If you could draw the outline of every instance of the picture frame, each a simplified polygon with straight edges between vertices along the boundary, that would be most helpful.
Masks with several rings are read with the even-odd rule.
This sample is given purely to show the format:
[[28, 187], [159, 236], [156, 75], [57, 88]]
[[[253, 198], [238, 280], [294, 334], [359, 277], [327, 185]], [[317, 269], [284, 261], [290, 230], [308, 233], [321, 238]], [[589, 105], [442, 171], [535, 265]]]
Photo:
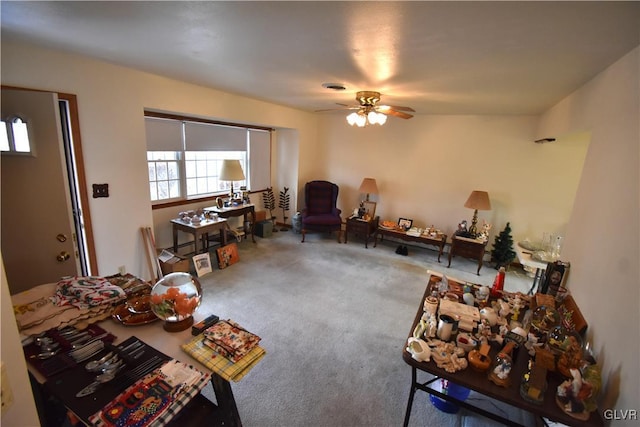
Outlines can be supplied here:
[[566, 289], [565, 285], [570, 267], [570, 262], [554, 261], [556, 262], [548, 262], [544, 277], [544, 281], [542, 284], [540, 292], [544, 294], [548, 294], [556, 297], [566, 293]]
[[237, 245], [236, 243], [232, 243], [225, 246], [216, 249], [218, 260], [218, 265], [220, 269], [223, 269], [238, 262], [239, 258]]
[[412, 227], [413, 221], [412, 219], [403, 218], [399, 218], [398, 221], [398, 226], [401, 228], [405, 230], [409, 230]]
[[199, 254], [192, 257], [196, 272], [197, 276], [200, 277], [212, 272], [212, 267], [209, 253], [202, 253], [204, 254]]
[[377, 206], [376, 202], [370, 201], [363, 201], [362, 203], [365, 210], [364, 217], [365, 219], [369, 220], [373, 220], [375, 217], [376, 206]]

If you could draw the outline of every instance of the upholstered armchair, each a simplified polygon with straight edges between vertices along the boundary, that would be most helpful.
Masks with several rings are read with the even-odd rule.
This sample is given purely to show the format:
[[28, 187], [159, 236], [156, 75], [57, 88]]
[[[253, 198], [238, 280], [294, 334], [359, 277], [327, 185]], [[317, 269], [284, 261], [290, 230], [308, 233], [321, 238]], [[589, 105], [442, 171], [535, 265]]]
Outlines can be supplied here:
[[339, 189], [337, 185], [327, 181], [317, 180], [306, 183], [305, 188], [305, 207], [301, 212], [301, 224], [302, 242], [305, 242], [305, 235], [307, 231], [332, 232], [337, 230], [338, 240], [339, 244], [341, 241], [341, 230], [342, 220], [340, 215], [342, 211], [336, 207], [338, 192]]

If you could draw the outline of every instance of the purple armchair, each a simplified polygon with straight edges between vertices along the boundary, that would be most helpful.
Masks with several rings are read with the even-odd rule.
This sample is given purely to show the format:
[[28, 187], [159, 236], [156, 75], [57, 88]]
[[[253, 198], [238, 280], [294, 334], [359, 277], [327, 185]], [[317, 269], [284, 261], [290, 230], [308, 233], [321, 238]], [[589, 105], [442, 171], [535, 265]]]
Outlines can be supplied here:
[[305, 235], [307, 231], [331, 232], [338, 231], [338, 244], [342, 241], [340, 240], [342, 220], [340, 215], [342, 211], [336, 207], [338, 192], [339, 188], [336, 184], [326, 181], [317, 180], [308, 182], [305, 186], [305, 208], [301, 211], [302, 235], [302, 242], [305, 242]]

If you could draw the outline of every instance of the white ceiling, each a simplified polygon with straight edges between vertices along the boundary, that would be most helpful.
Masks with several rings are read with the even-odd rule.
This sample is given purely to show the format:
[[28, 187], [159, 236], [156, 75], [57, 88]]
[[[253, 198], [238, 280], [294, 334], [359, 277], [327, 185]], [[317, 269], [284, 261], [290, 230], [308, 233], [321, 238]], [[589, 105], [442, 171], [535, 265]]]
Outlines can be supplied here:
[[[89, 56], [128, 67], [309, 111], [335, 107], [335, 103], [353, 104], [356, 90], [374, 90], [382, 92], [382, 103], [412, 107], [420, 114], [536, 114], [546, 110], [640, 44], [640, 2], [479, 2], [213, 2], [1, 2], [1, 40], [24, 41]], [[321, 87], [326, 82], [344, 83], [346, 90], [338, 92]]]

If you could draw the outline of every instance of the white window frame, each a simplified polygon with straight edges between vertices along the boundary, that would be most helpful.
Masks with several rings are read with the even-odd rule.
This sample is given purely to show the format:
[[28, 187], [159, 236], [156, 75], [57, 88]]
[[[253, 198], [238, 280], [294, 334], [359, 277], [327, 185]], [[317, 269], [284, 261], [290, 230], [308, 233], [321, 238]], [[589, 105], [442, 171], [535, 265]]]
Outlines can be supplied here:
[[0, 151], [4, 154], [19, 155], [34, 156], [35, 154], [30, 135], [31, 129], [26, 120], [18, 116], [11, 116], [1, 122], [2, 124], [3, 131], [0, 131]]

